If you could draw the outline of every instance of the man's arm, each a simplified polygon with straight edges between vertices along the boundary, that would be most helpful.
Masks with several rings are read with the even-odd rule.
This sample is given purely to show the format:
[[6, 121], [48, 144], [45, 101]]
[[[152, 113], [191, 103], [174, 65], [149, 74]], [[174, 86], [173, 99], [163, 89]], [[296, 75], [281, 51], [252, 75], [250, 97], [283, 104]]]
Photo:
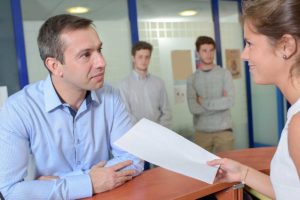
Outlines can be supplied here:
[[118, 87], [123, 103], [124, 103], [127, 110], [129, 116], [131, 120], [132, 124], [134, 124], [138, 122], [138, 120], [132, 113], [131, 107], [129, 99], [130, 92], [128, 87], [127, 89], [125, 86], [126, 84], [125, 85], [124, 83], [120, 85], [119, 88]]
[[210, 98], [206, 98], [202, 99], [202, 103], [201, 105], [208, 110], [215, 111], [217, 111], [229, 109], [233, 106], [234, 102], [234, 88], [231, 74], [230, 73], [227, 69], [224, 74], [224, 82], [223, 95], [219, 98], [213, 98], [215, 99]]
[[164, 127], [170, 128], [171, 126], [172, 115], [170, 107], [168, 98], [166, 89], [164, 84], [162, 81], [162, 84], [160, 92], [160, 107], [161, 115], [159, 120], [161, 125], [166, 126]]
[[27, 135], [26, 129], [27, 130], [31, 128], [27, 125], [31, 123], [25, 120], [27, 119], [21, 119], [19, 113], [14, 111], [14, 107], [10, 105], [1, 109], [0, 116], [0, 187], [0, 191], [6, 200], [13, 199], [76, 199], [91, 196], [92, 192], [91, 180], [88, 174], [81, 174], [58, 179], [46, 180], [33, 180], [23, 181], [27, 174], [30, 151], [30, 139]]
[[81, 175], [65, 178], [67, 179], [43, 180], [36, 180], [24, 181], [24, 177], [26, 176], [29, 157], [29, 142], [23, 138], [17, 137], [11, 133], [8, 135], [1, 131], [0, 134], [0, 169], [1, 173], [0, 182], [0, 190], [6, 200], [13, 199], [73, 199], [91, 196], [91, 185], [89, 175]]
[[187, 81], [187, 101], [190, 112], [195, 115], [199, 115], [205, 113], [213, 113], [216, 111], [211, 111], [207, 109], [202, 105], [200, 103], [198, 99], [200, 97], [201, 99], [201, 97], [197, 95], [197, 93], [195, 89], [193, 78], [194, 78], [194, 74], [188, 78]]
[[112, 159], [107, 162], [105, 166], [108, 167], [112, 166], [124, 161], [131, 160], [132, 164], [131, 165], [124, 168], [122, 169], [124, 170], [131, 169], [136, 171], [135, 176], [140, 174], [143, 170], [144, 166], [144, 161], [121, 149], [114, 144], [114, 142], [127, 133], [132, 126], [132, 123], [129, 116], [118, 90], [115, 90], [113, 103], [114, 107], [113, 114], [113, 118], [108, 120], [112, 120], [112, 125], [110, 128], [110, 144], [112, 156], [113, 156]]

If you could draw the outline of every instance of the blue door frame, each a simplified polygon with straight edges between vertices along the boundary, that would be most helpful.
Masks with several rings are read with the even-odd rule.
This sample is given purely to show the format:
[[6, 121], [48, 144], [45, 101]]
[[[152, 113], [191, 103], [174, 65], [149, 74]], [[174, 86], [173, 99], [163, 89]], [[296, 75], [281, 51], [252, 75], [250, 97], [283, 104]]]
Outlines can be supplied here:
[[11, 5], [13, 20], [14, 32], [16, 48], [17, 61], [18, 65], [18, 69], [19, 73], [18, 72], [19, 78], [20, 88], [22, 88], [28, 84], [29, 83], [28, 78], [27, 67], [24, 38], [23, 26], [22, 13], [21, 8], [21, 4], [20, 0], [11, 0]]

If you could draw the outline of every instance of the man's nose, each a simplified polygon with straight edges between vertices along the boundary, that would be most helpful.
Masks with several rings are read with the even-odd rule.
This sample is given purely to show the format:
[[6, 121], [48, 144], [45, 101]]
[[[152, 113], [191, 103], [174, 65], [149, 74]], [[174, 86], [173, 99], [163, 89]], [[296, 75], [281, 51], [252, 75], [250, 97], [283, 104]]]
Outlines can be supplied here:
[[97, 54], [94, 59], [94, 65], [98, 68], [104, 68], [106, 66], [106, 62], [102, 54]]

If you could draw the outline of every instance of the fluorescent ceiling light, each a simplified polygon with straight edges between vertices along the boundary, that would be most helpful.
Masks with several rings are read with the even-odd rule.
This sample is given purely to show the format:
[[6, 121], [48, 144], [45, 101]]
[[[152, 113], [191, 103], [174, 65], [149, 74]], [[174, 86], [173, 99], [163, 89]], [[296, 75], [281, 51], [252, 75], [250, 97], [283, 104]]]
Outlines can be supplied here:
[[85, 7], [70, 7], [72, 8], [68, 8], [67, 11], [68, 12], [72, 14], [80, 14], [89, 12], [89, 9]]
[[194, 10], [187, 10], [180, 12], [179, 15], [182, 16], [193, 16], [197, 14], [198, 13]]

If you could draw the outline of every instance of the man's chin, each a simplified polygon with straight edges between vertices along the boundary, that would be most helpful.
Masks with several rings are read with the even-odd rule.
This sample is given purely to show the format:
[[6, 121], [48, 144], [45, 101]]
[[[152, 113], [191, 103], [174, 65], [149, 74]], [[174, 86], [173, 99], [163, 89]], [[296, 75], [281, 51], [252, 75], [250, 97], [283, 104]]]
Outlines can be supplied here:
[[92, 86], [91, 86], [89, 90], [96, 90], [102, 88], [104, 84], [104, 82], [100, 82], [102, 83], [98, 82], [100, 83], [95, 84]]

